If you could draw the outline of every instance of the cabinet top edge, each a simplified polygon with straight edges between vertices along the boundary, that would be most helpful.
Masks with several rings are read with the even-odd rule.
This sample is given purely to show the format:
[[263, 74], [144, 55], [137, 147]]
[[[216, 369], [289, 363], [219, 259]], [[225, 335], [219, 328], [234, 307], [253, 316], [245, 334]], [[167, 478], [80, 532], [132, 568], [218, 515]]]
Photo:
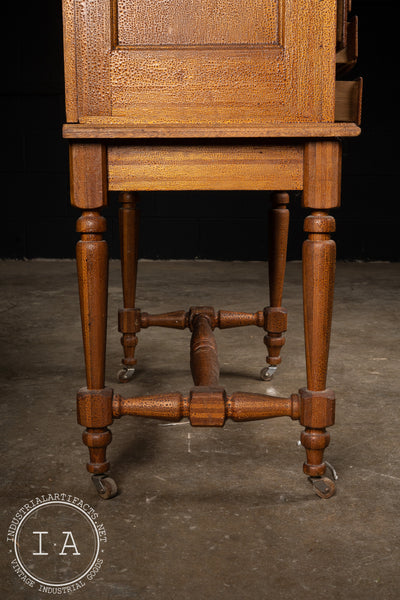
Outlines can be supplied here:
[[290, 123], [260, 126], [228, 126], [166, 125], [107, 124], [67, 123], [63, 125], [63, 138], [68, 139], [137, 139], [216, 138], [304, 138], [356, 137], [361, 133], [361, 129], [354, 123], [342, 122], [334, 123]]

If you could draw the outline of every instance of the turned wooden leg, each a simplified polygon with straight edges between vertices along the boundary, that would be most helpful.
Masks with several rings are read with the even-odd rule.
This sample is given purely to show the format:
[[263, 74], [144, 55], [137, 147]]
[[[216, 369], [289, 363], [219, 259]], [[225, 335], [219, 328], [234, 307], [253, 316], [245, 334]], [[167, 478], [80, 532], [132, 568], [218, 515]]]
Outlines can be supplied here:
[[111, 441], [111, 433], [108, 428], [112, 421], [112, 390], [105, 388], [105, 363], [106, 341], [108, 272], [108, 247], [102, 235], [106, 229], [106, 221], [100, 214], [100, 208], [106, 204], [105, 160], [105, 148], [100, 144], [72, 144], [70, 149], [72, 204], [82, 210], [82, 214], [77, 223], [77, 230], [82, 236], [78, 242], [76, 252], [82, 327], [87, 387], [80, 390], [78, 394], [78, 422], [86, 428], [82, 439], [89, 449], [90, 460], [87, 466], [88, 471], [95, 475], [103, 474], [110, 468], [106, 458], [106, 447]]
[[287, 207], [289, 200], [289, 194], [285, 192], [274, 192], [272, 196], [272, 206], [269, 217], [269, 259], [268, 263], [269, 273], [269, 284], [270, 306], [265, 309], [265, 323], [264, 327], [268, 334], [263, 338], [269, 352], [266, 358], [267, 366], [261, 372], [261, 378], [267, 381], [271, 379], [281, 361], [280, 353], [285, 341], [284, 333], [287, 328], [287, 311], [281, 306], [283, 292], [284, 278], [286, 265], [287, 247], [289, 223], [289, 211]]
[[326, 382], [330, 336], [332, 313], [336, 250], [334, 241], [330, 239], [330, 232], [335, 230], [335, 219], [321, 211], [312, 213], [305, 221], [305, 229], [309, 235], [303, 246], [304, 315], [307, 377], [307, 389], [299, 390], [302, 402], [301, 422], [306, 428], [302, 435], [301, 440], [307, 451], [307, 461], [304, 466], [305, 474], [312, 476], [321, 476], [325, 471], [323, 456], [324, 450], [329, 444], [329, 435], [325, 428], [334, 424], [334, 393], [326, 388]]
[[307, 388], [300, 389], [301, 407], [300, 422], [305, 428], [300, 439], [306, 450], [307, 459], [304, 465], [304, 472], [311, 477], [321, 477], [327, 468], [323, 460], [324, 449], [328, 446], [330, 438], [326, 428], [334, 424], [335, 398], [333, 391], [326, 389], [326, 384], [332, 313], [336, 252], [335, 242], [329, 237], [335, 230], [335, 219], [327, 213], [329, 209], [339, 205], [340, 197], [340, 144], [334, 140], [325, 142], [313, 142], [306, 145], [305, 156], [305, 184], [303, 205], [311, 209], [311, 215], [306, 218], [304, 228], [309, 238], [303, 243], [303, 285]]
[[[105, 362], [107, 306], [108, 258], [108, 250], [106, 241], [102, 239], [102, 233], [105, 229], [106, 224], [104, 218], [94, 211], [84, 211], [77, 224], [77, 229], [81, 234], [81, 239], [77, 245], [77, 264], [85, 361], [86, 369], [87, 391], [90, 391], [90, 401], [93, 406], [91, 410], [87, 407], [84, 415], [81, 410], [78, 414], [81, 424], [88, 428], [83, 435], [84, 443], [89, 447], [90, 455], [90, 461], [86, 467], [92, 474], [103, 473], [108, 470], [109, 464], [106, 460], [106, 447], [111, 441], [111, 432], [105, 427], [113, 422], [106, 410], [107, 403], [101, 402], [100, 397], [104, 393], [105, 377]], [[108, 402], [111, 407], [112, 394], [107, 393]], [[96, 423], [101, 425], [95, 426], [92, 414], [96, 414]], [[100, 419], [97, 414], [100, 409]]]
[[319, 210], [305, 219], [305, 230], [309, 235], [303, 246], [304, 315], [307, 376], [307, 389], [300, 389], [301, 407], [300, 421], [305, 428], [301, 436], [301, 441], [306, 450], [307, 459], [304, 465], [304, 472], [311, 477], [319, 477], [325, 473], [326, 467], [322, 457], [331, 438], [325, 428], [334, 424], [335, 397], [332, 391], [326, 389], [326, 381], [332, 312], [336, 250], [334, 241], [330, 239], [330, 232], [335, 230], [334, 218]]
[[122, 280], [124, 308], [119, 311], [119, 330], [122, 334], [121, 340], [124, 350], [123, 367], [118, 374], [118, 378], [121, 383], [129, 381], [134, 374], [137, 361], [135, 357], [135, 350], [137, 343], [137, 334], [139, 330], [135, 308], [136, 287], [137, 279], [138, 247], [139, 213], [137, 206], [137, 195], [131, 192], [122, 192], [119, 197], [121, 204], [119, 212]]

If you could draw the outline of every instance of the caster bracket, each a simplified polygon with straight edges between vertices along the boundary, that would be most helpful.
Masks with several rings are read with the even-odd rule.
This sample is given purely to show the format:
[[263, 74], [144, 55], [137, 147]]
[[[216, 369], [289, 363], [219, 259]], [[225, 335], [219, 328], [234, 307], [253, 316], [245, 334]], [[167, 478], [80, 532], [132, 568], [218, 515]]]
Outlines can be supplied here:
[[278, 367], [272, 365], [268, 365], [262, 369], [260, 373], [260, 376], [261, 380], [266, 381], [271, 381]]
[[314, 491], [320, 498], [327, 499], [331, 497], [335, 494], [336, 488], [334, 481], [326, 477], [309, 477], [309, 481], [313, 486]]
[[133, 367], [124, 366], [118, 371], [117, 376], [117, 378], [120, 384], [121, 383], [126, 383], [130, 381], [133, 377], [136, 371], [137, 370]]
[[107, 490], [106, 489], [101, 481], [106, 478], [106, 475], [102, 474], [100, 475], [92, 475], [92, 481], [96, 489], [99, 494], [103, 493]]
[[92, 475], [92, 480], [95, 487], [100, 497], [104, 499], [108, 499], [112, 498], [117, 495], [118, 489], [116, 484], [114, 480], [109, 476], [105, 474], [98, 475]]

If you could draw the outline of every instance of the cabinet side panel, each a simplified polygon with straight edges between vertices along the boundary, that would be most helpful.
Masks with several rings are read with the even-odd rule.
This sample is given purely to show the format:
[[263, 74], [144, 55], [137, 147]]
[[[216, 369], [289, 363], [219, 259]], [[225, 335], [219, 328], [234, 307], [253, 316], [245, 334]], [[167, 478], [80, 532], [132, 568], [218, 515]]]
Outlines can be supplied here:
[[64, 56], [65, 88], [65, 96], [66, 116], [67, 122], [78, 122], [78, 117], [77, 83], [76, 68], [75, 39], [75, 4], [74, 0], [63, 0], [63, 34]]
[[[327, 0], [300, 2], [296, 0], [291, 0], [291, 18], [286, 20], [286, 27], [293, 29], [292, 36], [298, 38], [292, 49], [292, 66], [293, 85], [298, 88], [300, 93], [294, 95], [293, 99], [296, 104], [294, 111], [300, 116], [312, 115], [312, 120], [323, 122], [333, 122], [335, 118], [335, 85], [336, 53], [336, 0]], [[300, 4], [305, 4], [304, 8], [300, 8]]]
[[111, 47], [111, 11], [110, 0], [75, 0], [76, 43], [77, 53], [78, 112], [80, 121], [84, 116], [111, 115], [110, 59]]
[[[259, 126], [269, 124], [334, 122], [336, 19], [336, 0], [254, 0], [245, 3], [245, 18], [237, 18], [237, 8], [244, 5], [242, 0], [233, 3], [226, 0], [164, 0], [159, 11], [154, 11], [154, 3], [146, 0], [75, 0], [79, 121], [83, 122], [128, 123], [139, 125], [196, 124], [207, 126]], [[259, 18], [263, 21], [254, 29], [248, 25]], [[188, 15], [189, 4], [192, 12]]]

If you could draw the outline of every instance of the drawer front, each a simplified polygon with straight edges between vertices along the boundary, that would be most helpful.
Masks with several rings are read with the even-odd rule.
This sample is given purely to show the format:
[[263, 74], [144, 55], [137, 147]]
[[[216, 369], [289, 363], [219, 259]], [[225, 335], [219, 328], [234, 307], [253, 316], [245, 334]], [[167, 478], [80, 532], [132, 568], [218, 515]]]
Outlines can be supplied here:
[[334, 120], [334, 78], [336, 33], [335, 0], [162, 0], [64, 0], [64, 19], [68, 120], [84, 122], [103, 122], [147, 124], [182, 124], [247, 125], [288, 122], [321, 122]]

